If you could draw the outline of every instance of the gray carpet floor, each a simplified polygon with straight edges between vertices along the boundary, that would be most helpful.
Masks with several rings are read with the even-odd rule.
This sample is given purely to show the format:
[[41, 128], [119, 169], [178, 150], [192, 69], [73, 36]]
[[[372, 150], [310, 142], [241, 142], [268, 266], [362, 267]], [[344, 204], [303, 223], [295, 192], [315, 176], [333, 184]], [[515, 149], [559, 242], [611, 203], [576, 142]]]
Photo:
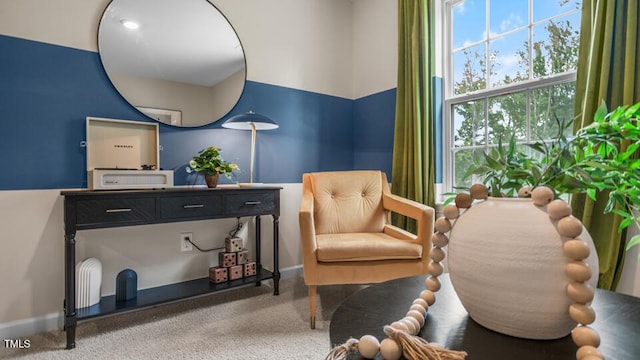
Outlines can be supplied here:
[[309, 328], [307, 290], [301, 277], [292, 277], [280, 281], [280, 296], [273, 296], [272, 281], [264, 281], [261, 287], [249, 286], [129, 313], [83, 322], [78, 325], [75, 350], [65, 350], [66, 339], [64, 331], [56, 330], [24, 337], [30, 340], [30, 349], [0, 349], [0, 358], [39, 359], [218, 359], [240, 360], [249, 359], [324, 359], [330, 349], [329, 326], [332, 313], [349, 296], [364, 286], [358, 285], [324, 286], [318, 287], [318, 311], [315, 331]]

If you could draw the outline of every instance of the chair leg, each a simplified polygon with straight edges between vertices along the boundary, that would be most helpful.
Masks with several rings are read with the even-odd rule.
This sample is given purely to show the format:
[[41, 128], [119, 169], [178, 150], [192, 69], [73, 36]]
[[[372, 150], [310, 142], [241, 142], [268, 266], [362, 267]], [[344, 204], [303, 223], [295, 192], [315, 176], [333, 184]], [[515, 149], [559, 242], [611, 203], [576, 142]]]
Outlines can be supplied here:
[[311, 329], [315, 329], [316, 312], [316, 300], [317, 286], [315, 285], [309, 285], [308, 288], [308, 293], [310, 308], [310, 327]]

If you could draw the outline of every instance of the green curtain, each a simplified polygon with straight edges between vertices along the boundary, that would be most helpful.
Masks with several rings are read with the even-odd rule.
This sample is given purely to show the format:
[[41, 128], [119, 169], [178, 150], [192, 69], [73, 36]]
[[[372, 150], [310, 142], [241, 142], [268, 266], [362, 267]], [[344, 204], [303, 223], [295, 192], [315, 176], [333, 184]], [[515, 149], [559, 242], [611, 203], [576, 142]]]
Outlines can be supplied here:
[[[578, 58], [575, 109], [578, 118], [574, 124], [574, 131], [593, 122], [593, 115], [603, 99], [610, 110], [621, 105], [630, 105], [640, 101], [640, 58], [639, 54], [640, 44], [638, 16], [638, 0], [584, 0], [580, 32], [580, 45]], [[601, 193], [595, 202], [584, 196], [574, 196], [572, 200], [573, 214], [582, 220], [593, 239], [598, 253], [600, 266], [598, 287], [615, 291], [624, 263], [624, 245], [626, 234], [617, 231], [621, 218], [613, 214], [602, 215], [609, 194]]]
[[[431, 206], [435, 205], [434, 127], [433, 114], [432, 78], [434, 74], [434, 14], [432, 0], [398, 0], [398, 71], [392, 173], [392, 193]], [[415, 222], [394, 214], [393, 223], [415, 233]]]

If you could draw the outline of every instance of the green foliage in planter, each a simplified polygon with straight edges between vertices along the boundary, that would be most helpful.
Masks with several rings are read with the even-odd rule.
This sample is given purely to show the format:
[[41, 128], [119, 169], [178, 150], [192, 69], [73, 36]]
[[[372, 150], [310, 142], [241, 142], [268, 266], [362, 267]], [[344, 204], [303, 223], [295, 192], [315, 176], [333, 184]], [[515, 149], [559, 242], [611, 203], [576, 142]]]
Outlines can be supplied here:
[[191, 169], [198, 172], [202, 171], [210, 175], [214, 175], [217, 173], [224, 174], [227, 178], [231, 178], [233, 170], [238, 170], [239, 168], [237, 164], [224, 161], [221, 155], [221, 149], [217, 147], [211, 146], [200, 151], [198, 155], [194, 156], [192, 160], [190, 160], [187, 170]]
[[[464, 177], [478, 176], [489, 189], [491, 196], [514, 196], [521, 187], [549, 186], [559, 194], [570, 194], [583, 193], [595, 200], [598, 192], [609, 193], [605, 213], [613, 212], [621, 216], [622, 220], [618, 230], [622, 231], [633, 223], [640, 225], [640, 217], [633, 213], [640, 207], [640, 159], [638, 155], [640, 147], [640, 103], [629, 106], [621, 106], [609, 113], [604, 102], [595, 114], [593, 123], [577, 131], [574, 137], [565, 137], [564, 132], [572, 124], [556, 118], [558, 131], [553, 139], [525, 145], [532, 149], [531, 154], [520, 149], [513, 136], [506, 147], [500, 140], [497, 146], [486, 152], [476, 151], [473, 156], [473, 164]], [[632, 237], [627, 245], [627, 249], [640, 244], [640, 234]]]

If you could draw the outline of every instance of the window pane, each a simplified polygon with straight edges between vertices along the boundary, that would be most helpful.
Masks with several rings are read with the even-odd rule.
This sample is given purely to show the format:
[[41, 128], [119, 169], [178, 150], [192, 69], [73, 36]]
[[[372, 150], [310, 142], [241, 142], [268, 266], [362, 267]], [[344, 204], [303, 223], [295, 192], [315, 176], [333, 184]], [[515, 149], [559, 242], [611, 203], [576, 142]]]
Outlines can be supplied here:
[[453, 44], [453, 49], [457, 49], [464, 46], [483, 40], [486, 32], [486, 13], [484, 0], [466, 0], [452, 6], [452, 20], [453, 32], [452, 36]]
[[486, 88], [486, 77], [485, 72], [486, 68], [485, 47], [484, 43], [476, 46], [462, 50], [454, 52], [453, 57], [453, 66], [454, 94], [461, 94], [474, 91], [481, 90]]
[[486, 127], [485, 122], [485, 100], [480, 101], [472, 101], [454, 105], [452, 111], [454, 122], [454, 144], [456, 147], [481, 145], [486, 143], [485, 136]]
[[524, 29], [490, 41], [489, 43], [491, 66], [490, 82], [493, 87], [503, 85], [519, 82], [529, 78], [528, 73], [529, 52], [528, 47], [528, 29]]
[[455, 165], [454, 172], [454, 181], [455, 187], [464, 187], [469, 188], [474, 180], [470, 178], [466, 180], [463, 180], [465, 173], [473, 164], [472, 157], [474, 150], [467, 149], [469, 150], [460, 150], [454, 152], [454, 161]]
[[512, 0], [508, 1], [500, 0], [490, 0], [490, 39], [492, 34], [500, 34], [523, 26], [527, 26], [529, 22], [528, 11], [528, 0]]
[[582, 1], [578, 0], [533, 0], [533, 18], [534, 22], [540, 21], [564, 12], [581, 9], [581, 5]]
[[524, 92], [489, 98], [488, 140], [490, 144], [497, 144], [500, 138], [504, 144], [508, 143], [512, 136], [516, 135], [516, 140], [523, 141], [527, 139], [526, 98], [526, 94]]
[[[575, 81], [570, 83], [559, 84], [549, 87], [534, 89], [531, 92], [530, 101], [532, 132], [531, 140], [533, 141], [555, 137], [558, 133], [558, 122], [568, 123], [573, 119], [574, 111]], [[573, 127], [569, 126], [565, 131], [565, 135], [570, 135]]]
[[572, 15], [548, 21], [534, 27], [533, 32], [533, 77], [538, 78], [548, 75], [561, 73], [569, 71], [575, 71], [577, 62], [579, 38], [580, 16], [579, 12]]

